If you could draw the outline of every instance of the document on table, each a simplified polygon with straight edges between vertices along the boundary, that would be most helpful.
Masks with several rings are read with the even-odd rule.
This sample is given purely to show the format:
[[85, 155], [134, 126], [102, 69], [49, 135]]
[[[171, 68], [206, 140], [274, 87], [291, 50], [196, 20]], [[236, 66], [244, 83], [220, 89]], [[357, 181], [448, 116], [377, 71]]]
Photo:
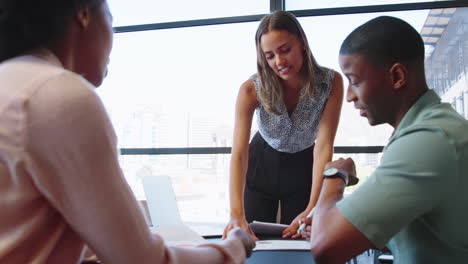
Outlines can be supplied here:
[[306, 240], [295, 240], [289, 239], [291, 240], [260, 240], [256, 242], [256, 246], [253, 251], [270, 250], [310, 250], [310, 242]]
[[223, 222], [184, 222], [185, 226], [186, 225], [191, 229], [200, 235], [206, 238], [215, 237], [221, 237], [223, 233], [225, 225], [225, 223]]
[[287, 228], [288, 226], [289, 225], [272, 223], [266, 222], [254, 221], [248, 225], [250, 226], [250, 227], [255, 234], [276, 235], [282, 235], [283, 230]]
[[163, 238], [166, 245], [173, 246], [194, 246], [207, 242], [204, 238], [187, 226], [183, 224], [168, 226], [154, 227], [151, 228], [152, 233], [155, 233], [159, 235]]

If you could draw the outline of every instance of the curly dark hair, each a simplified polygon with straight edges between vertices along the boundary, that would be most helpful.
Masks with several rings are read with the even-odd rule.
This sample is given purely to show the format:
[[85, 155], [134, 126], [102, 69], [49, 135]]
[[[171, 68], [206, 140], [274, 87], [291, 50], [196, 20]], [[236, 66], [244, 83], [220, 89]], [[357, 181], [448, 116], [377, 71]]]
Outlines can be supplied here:
[[46, 46], [61, 38], [66, 31], [75, 11], [79, 8], [96, 6], [106, 0], [0, 0], [0, 62], [13, 57], [40, 46]]

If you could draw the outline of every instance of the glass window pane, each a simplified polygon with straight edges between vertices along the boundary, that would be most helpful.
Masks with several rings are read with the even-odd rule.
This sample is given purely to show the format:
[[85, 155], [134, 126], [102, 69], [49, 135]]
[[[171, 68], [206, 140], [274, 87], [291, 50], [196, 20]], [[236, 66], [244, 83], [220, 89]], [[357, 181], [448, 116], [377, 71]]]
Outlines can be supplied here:
[[246, 0], [199, 0], [195, 1], [191, 0], [134, 0], [130, 1], [126, 0], [108, 0], [109, 5], [114, 17], [114, 26], [120, 26], [155, 23], [202, 19], [247, 15], [258, 14], [264, 14], [269, 12], [269, 0], [258, 0], [254, 1]]
[[117, 131], [120, 148], [210, 147], [231, 145], [235, 101], [239, 87], [256, 69], [256, 61], [254, 35], [258, 23], [241, 23], [218, 26], [198, 27], [116, 34], [109, 69], [109, 73], [103, 85], [98, 90], [106, 105]]
[[423, 29], [422, 35], [425, 42], [428, 43], [428, 55], [426, 59], [426, 69], [428, 86], [432, 88], [441, 96], [443, 101], [450, 103], [461, 114], [468, 119], [468, 26], [468, 8], [451, 8], [453, 9], [431, 10], [430, 15]]
[[120, 162], [126, 176], [133, 175], [127, 179], [138, 200], [146, 200], [141, 179], [137, 177], [138, 171], [142, 168], [151, 168], [154, 175], [163, 175], [170, 176], [173, 187], [182, 219], [189, 222], [226, 222], [229, 210], [228, 197], [228, 178], [230, 154], [211, 154], [209, 155], [147, 155], [125, 156], [120, 156]]
[[[254, 36], [258, 23], [245, 23], [116, 34], [109, 69], [109, 74], [102, 87], [98, 89], [108, 109], [117, 131], [120, 148], [177, 147], [202, 147], [231, 146], [234, 120], [234, 109], [235, 101], [240, 84], [256, 71], [256, 60]], [[338, 70], [338, 52], [340, 43], [349, 32], [363, 22], [380, 14], [349, 15], [299, 18], [308, 36], [312, 50], [320, 64]], [[384, 125], [369, 129], [366, 119], [360, 117], [349, 103], [344, 103], [336, 145], [384, 145], [391, 130]], [[417, 28], [421, 29], [428, 11], [412, 11], [395, 14], [403, 17]]]
[[[444, 9], [425, 10], [398, 12], [389, 12], [347, 15], [325, 16], [299, 18], [308, 37], [314, 55], [320, 64], [340, 71], [337, 58], [340, 46], [345, 37], [356, 27], [373, 18], [382, 15], [388, 15], [398, 17], [406, 21], [422, 34], [426, 52], [426, 75], [429, 87], [435, 89], [445, 102], [452, 103], [455, 109], [468, 118], [468, 112], [463, 109], [468, 109], [468, 77], [466, 73], [468, 66], [468, 29], [462, 25], [468, 22], [468, 8], [448, 8]], [[366, 119], [359, 116], [353, 105], [344, 101], [339, 127], [335, 141], [336, 146], [371, 145], [385, 145], [393, 129], [388, 124], [374, 127], [369, 126]], [[348, 82], [345, 77], [344, 83], [347, 88]]]
[[[345, 7], [360, 6], [375, 5], [398, 4], [409, 3], [428, 2], [432, 2], [427, 0], [362, 0], [358, 1], [352, 0], [316, 0], [312, 1], [306, 0], [285, 0], [286, 11], [287, 10], [314, 9], [325, 8]], [[431, 0], [434, 1], [448, 1], [446, 0]]]
[[382, 156], [382, 153], [374, 153], [352, 154], [336, 154], [336, 152], [333, 156], [333, 160], [340, 158], [351, 158], [355, 161], [356, 169], [356, 173], [359, 179], [358, 184], [345, 188], [345, 194], [350, 194], [363, 183], [367, 180], [367, 179], [374, 171], [378, 166], [380, 164], [380, 160]]
[[[228, 191], [229, 175], [229, 163], [231, 154], [212, 154], [208, 155], [151, 155], [121, 156], [120, 161], [126, 175], [133, 175], [133, 177], [128, 177], [128, 181], [131, 187], [134, 191], [138, 200], [147, 200], [143, 190], [142, 181], [137, 176], [138, 170], [144, 167], [151, 169], [155, 175], [170, 175], [172, 183], [182, 220], [188, 222], [208, 222], [227, 223], [229, 215], [229, 195]], [[342, 154], [335, 154], [333, 158], [346, 157], [352, 157], [356, 163], [356, 170], [360, 178], [359, 184], [355, 186], [347, 188], [346, 193], [349, 193], [366, 180], [379, 164], [381, 154], [354, 154], [350, 155]]]

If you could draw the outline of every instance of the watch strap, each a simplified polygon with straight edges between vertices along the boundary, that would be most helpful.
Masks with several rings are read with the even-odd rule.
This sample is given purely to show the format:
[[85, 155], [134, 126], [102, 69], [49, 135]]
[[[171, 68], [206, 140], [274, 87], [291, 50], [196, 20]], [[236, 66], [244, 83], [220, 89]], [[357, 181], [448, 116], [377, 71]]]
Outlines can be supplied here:
[[334, 168], [330, 168], [326, 170], [328, 170], [332, 169], [336, 170], [335, 173], [331, 174], [327, 174], [324, 172], [323, 176], [326, 178], [341, 178], [344, 182], [346, 187], [347, 186], [348, 186], [349, 181], [349, 177], [348, 173], [342, 170]]

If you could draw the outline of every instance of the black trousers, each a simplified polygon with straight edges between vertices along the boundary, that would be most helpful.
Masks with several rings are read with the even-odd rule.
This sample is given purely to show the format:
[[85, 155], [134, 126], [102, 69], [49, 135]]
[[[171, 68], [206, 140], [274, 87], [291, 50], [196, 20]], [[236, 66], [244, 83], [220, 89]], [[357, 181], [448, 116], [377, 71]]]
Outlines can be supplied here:
[[245, 188], [244, 193], [244, 203], [246, 218], [248, 222], [256, 221], [275, 222], [278, 211], [278, 201], [281, 205], [281, 215], [280, 222], [284, 224], [290, 224], [293, 219], [300, 213], [305, 210], [309, 202], [312, 182], [313, 146], [296, 153], [290, 153], [280, 152], [272, 148], [257, 132], [251, 141], [249, 147], [249, 157]]

